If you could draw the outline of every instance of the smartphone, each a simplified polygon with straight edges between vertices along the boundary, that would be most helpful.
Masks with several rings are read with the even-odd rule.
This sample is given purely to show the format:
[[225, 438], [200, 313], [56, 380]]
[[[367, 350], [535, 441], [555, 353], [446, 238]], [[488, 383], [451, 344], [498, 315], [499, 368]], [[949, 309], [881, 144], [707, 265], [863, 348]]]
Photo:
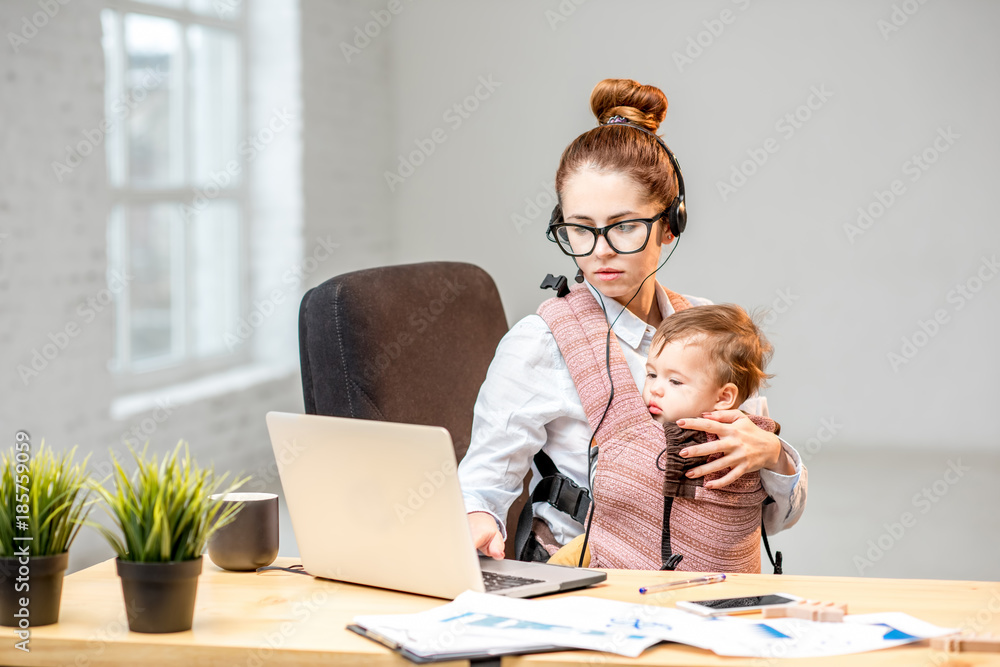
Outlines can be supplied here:
[[690, 601], [680, 601], [676, 602], [676, 607], [704, 616], [716, 616], [721, 615], [751, 613], [769, 607], [788, 605], [799, 602], [802, 598], [792, 595], [781, 593], [756, 596]]

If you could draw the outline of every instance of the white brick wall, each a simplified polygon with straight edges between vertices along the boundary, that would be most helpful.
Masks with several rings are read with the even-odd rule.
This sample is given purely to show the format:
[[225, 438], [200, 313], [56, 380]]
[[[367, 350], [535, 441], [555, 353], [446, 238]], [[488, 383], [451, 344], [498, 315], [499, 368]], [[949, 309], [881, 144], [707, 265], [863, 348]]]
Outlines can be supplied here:
[[[0, 96], [4, 160], [0, 164], [0, 232], [8, 234], [1, 247], [5, 277], [0, 293], [4, 313], [3, 370], [3, 400], [0, 404], [0, 433], [9, 438], [18, 427], [29, 430], [37, 441], [43, 436], [60, 448], [78, 442], [85, 447], [104, 435], [110, 379], [105, 367], [112, 350], [110, 308], [88, 322], [77, 311], [78, 306], [105, 289], [105, 231], [108, 206], [103, 149], [95, 151], [59, 183], [50, 163], [66, 161], [67, 147], [83, 139], [82, 131], [98, 127], [103, 117], [103, 69], [98, 2], [84, 1], [65, 7], [16, 52], [5, 37], [0, 53], [3, 92]], [[31, 368], [33, 351], [40, 351], [68, 325], [80, 327], [63, 350], [48, 348], [51, 358], [37, 377], [29, 377], [26, 385], [17, 372], [17, 365]], [[39, 9], [33, 2], [0, 3], [0, 20], [4, 35], [20, 31], [24, 17]]]
[[349, 62], [342, 51], [341, 42], [353, 40], [354, 28], [373, 20], [369, 12], [374, 3], [319, 0], [303, 0], [301, 5], [304, 124], [304, 166], [305, 222], [303, 236], [308, 246], [318, 237], [334, 236], [341, 244], [342, 253], [335, 262], [318, 270], [316, 281], [351, 270], [386, 264], [390, 259], [391, 208], [382, 177], [390, 150], [394, 120], [390, 90], [389, 39], [384, 32]]
[[[57, 449], [79, 444], [82, 451], [102, 450], [109, 442], [108, 406], [112, 382], [105, 366], [112, 350], [110, 308], [87, 323], [76, 308], [106, 287], [105, 273], [106, 259], [105, 233], [108, 204], [103, 150], [95, 151], [59, 183], [50, 163], [66, 160], [66, 146], [80, 142], [83, 130], [97, 127], [103, 117], [103, 57], [100, 41], [99, 2], [83, 1], [64, 7], [16, 51], [6, 38], [0, 49], [3, 88], [0, 97], [4, 160], [0, 161], [0, 233], [8, 234], [1, 246], [5, 278], [0, 286], [3, 316], [2, 369], [3, 399], [0, 403], [0, 438], [11, 441], [17, 428], [30, 432], [36, 448], [43, 438]], [[22, 31], [23, 19], [39, 9], [33, 2], [0, 3], [0, 23], [5, 34]], [[52, 355], [38, 375], [22, 380], [17, 370], [18, 364], [31, 369], [33, 350]], [[57, 356], [48, 335], [64, 331], [67, 325], [80, 327]]]
[[[359, 180], [339, 176], [375, 168], [372, 156], [384, 153], [384, 144], [369, 145], [349, 126], [341, 78], [353, 76], [376, 95], [356, 112], [367, 115], [368, 129], [385, 131], [388, 125], [385, 58], [373, 58], [371, 66], [353, 69], [323, 60], [340, 54], [324, 52], [330, 29], [350, 21], [339, 14], [354, 15], [339, 3], [310, 2], [300, 18], [296, 3], [254, 3], [250, 19], [251, 67], [247, 132], [263, 127], [275, 108], [287, 108], [296, 120], [250, 166], [253, 212], [249, 248], [255, 266], [251, 301], [279, 286], [286, 299], [252, 339], [255, 351], [265, 363], [285, 365], [287, 372], [236, 381], [230, 391], [187, 403], [162, 392], [148, 394], [150, 408], [113, 418], [114, 391], [107, 363], [112, 354], [114, 324], [110, 306], [87, 323], [77, 308], [106, 288], [106, 230], [109, 201], [103, 144], [59, 183], [50, 162], [66, 158], [66, 146], [80, 141], [83, 132], [99, 126], [104, 114], [104, 64], [101, 44], [100, 1], [72, 0], [16, 52], [5, 35], [20, 31], [23, 17], [40, 11], [36, 2], [0, 2], [0, 152], [0, 318], [0, 447], [9, 447], [16, 429], [28, 430], [36, 448], [42, 440], [60, 449], [78, 445], [99, 472], [107, 469], [109, 447], [124, 457], [123, 435], [134, 430], [160, 452], [185, 438], [202, 463], [215, 462], [217, 469], [259, 473], [255, 489], [278, 487], [263, 416], [267, 410], [302, 411], [301, 387], [297, 371], [297, 306], [302, 291], [360, 262], [374, 263], [385, 257], [384, 234], [373, 229], [387, 224], [388, 211], [365, 192]], [[315, 248], [315, 237], [339, 232], [344, 250], [305, 275], [302, 285], [290, 285], [281, 279]], [[312, 60], [302, 74], [316, 81], [304, 87], [315, 112], [306, 116], [316, 137], [304, 163], [301, 152], [302, 102], [297, 34], [306, 25], [303, 37]], [[39, 375], [23, 382], [16, 371], [19, 364], [30, 368], [32, 355], [72, 322], [80, 329]], [[71, 571], [99, 561], [111, 553], [94, 531], [83, 530], [71, 554]], [[302, 171], [312, 198], [303, 227]], [[348, 151], [359, 152], [359, 159], [345, 160]]]

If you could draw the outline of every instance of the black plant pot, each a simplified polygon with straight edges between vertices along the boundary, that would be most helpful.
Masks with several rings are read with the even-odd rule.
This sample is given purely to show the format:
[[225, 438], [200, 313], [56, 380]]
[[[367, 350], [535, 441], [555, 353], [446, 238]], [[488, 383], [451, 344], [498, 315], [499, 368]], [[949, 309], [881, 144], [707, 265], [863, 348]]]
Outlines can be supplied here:
[[[26, 564], [21, 563], [21, 557], [0, 558], [0, 625], [26, 628], [58, 623], [63, 579], [68, 563], [68, 551], [60, 554], [44, 556], [31, 555], [25, 558]], [[29, 603], [22, 605], [22, 601]]]
[[162, 633], [186, 631], [192, 627], [198, 579], [202, 570], [203, 558], [199, 557], [193, 560], [156, 563], [133, 562], [116, 559], [117, 572], [121, 579], [127, 617], [130, 630], [145, 633]]

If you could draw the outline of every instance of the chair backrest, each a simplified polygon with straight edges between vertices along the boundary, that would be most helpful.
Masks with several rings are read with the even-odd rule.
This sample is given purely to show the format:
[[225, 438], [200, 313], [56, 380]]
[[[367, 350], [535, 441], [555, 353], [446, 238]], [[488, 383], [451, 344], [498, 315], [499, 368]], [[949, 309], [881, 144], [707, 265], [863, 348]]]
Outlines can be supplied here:
[[490, 275], [475, 265], [452, 262], [431, 262], [366, 269], [337, 276], [308, 291], [302, 299], [299, 317], [300, 360], [306, 413], [442, 426], [450, 431], [459, 461], [464, 455], [470, 439], [474, 403], [499, 341], [508, 329], [499, 293]]

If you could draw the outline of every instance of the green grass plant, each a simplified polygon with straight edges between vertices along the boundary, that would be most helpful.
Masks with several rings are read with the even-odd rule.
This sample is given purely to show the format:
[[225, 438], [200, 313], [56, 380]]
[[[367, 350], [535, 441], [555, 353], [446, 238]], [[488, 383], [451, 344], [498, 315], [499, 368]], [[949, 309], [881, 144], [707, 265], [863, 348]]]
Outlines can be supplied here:
[[[16, 451], [12, 448], [0, 456], [0, 557], [13, 557], [16, 546], [29, 545], [30, 556], [45, 556], [63, 553], [67, 551], [90, 513], [94, 499], [90, 498], [89, 478], [86, 468], [89, 456], [79, 463], [74, 460], [76, 448], [59, 456], [42, 442], [33, 456], [26, 451]], [[15, 537], [30, 537], [31, 540], [15, 541]]]
[[227, 484], [228, 473], [217, 478], [213, 468], [200, 468], [192, 458], [187, 444], [181, 440], [174, 450], [160, 459], [155, 455], [148, 458], [145, 448], [140, 454], [129, 448], [138, 468], [129, 476], [112, 454], [114, 489], [110, 490], [100, 483], [93, 486], [103, 502], [102, 506], [117, 525], [120, 534], [104, 526], [96, 525], [121, 560], [135, 562], [169, 562], [191, 560], [200, 557], [211, 535], [219, 528], [232, 521], [242, 504], [222, 504], [222, 499], [211, 500], [211, 495], [230, 493], [246, 482], [248, 477]]

